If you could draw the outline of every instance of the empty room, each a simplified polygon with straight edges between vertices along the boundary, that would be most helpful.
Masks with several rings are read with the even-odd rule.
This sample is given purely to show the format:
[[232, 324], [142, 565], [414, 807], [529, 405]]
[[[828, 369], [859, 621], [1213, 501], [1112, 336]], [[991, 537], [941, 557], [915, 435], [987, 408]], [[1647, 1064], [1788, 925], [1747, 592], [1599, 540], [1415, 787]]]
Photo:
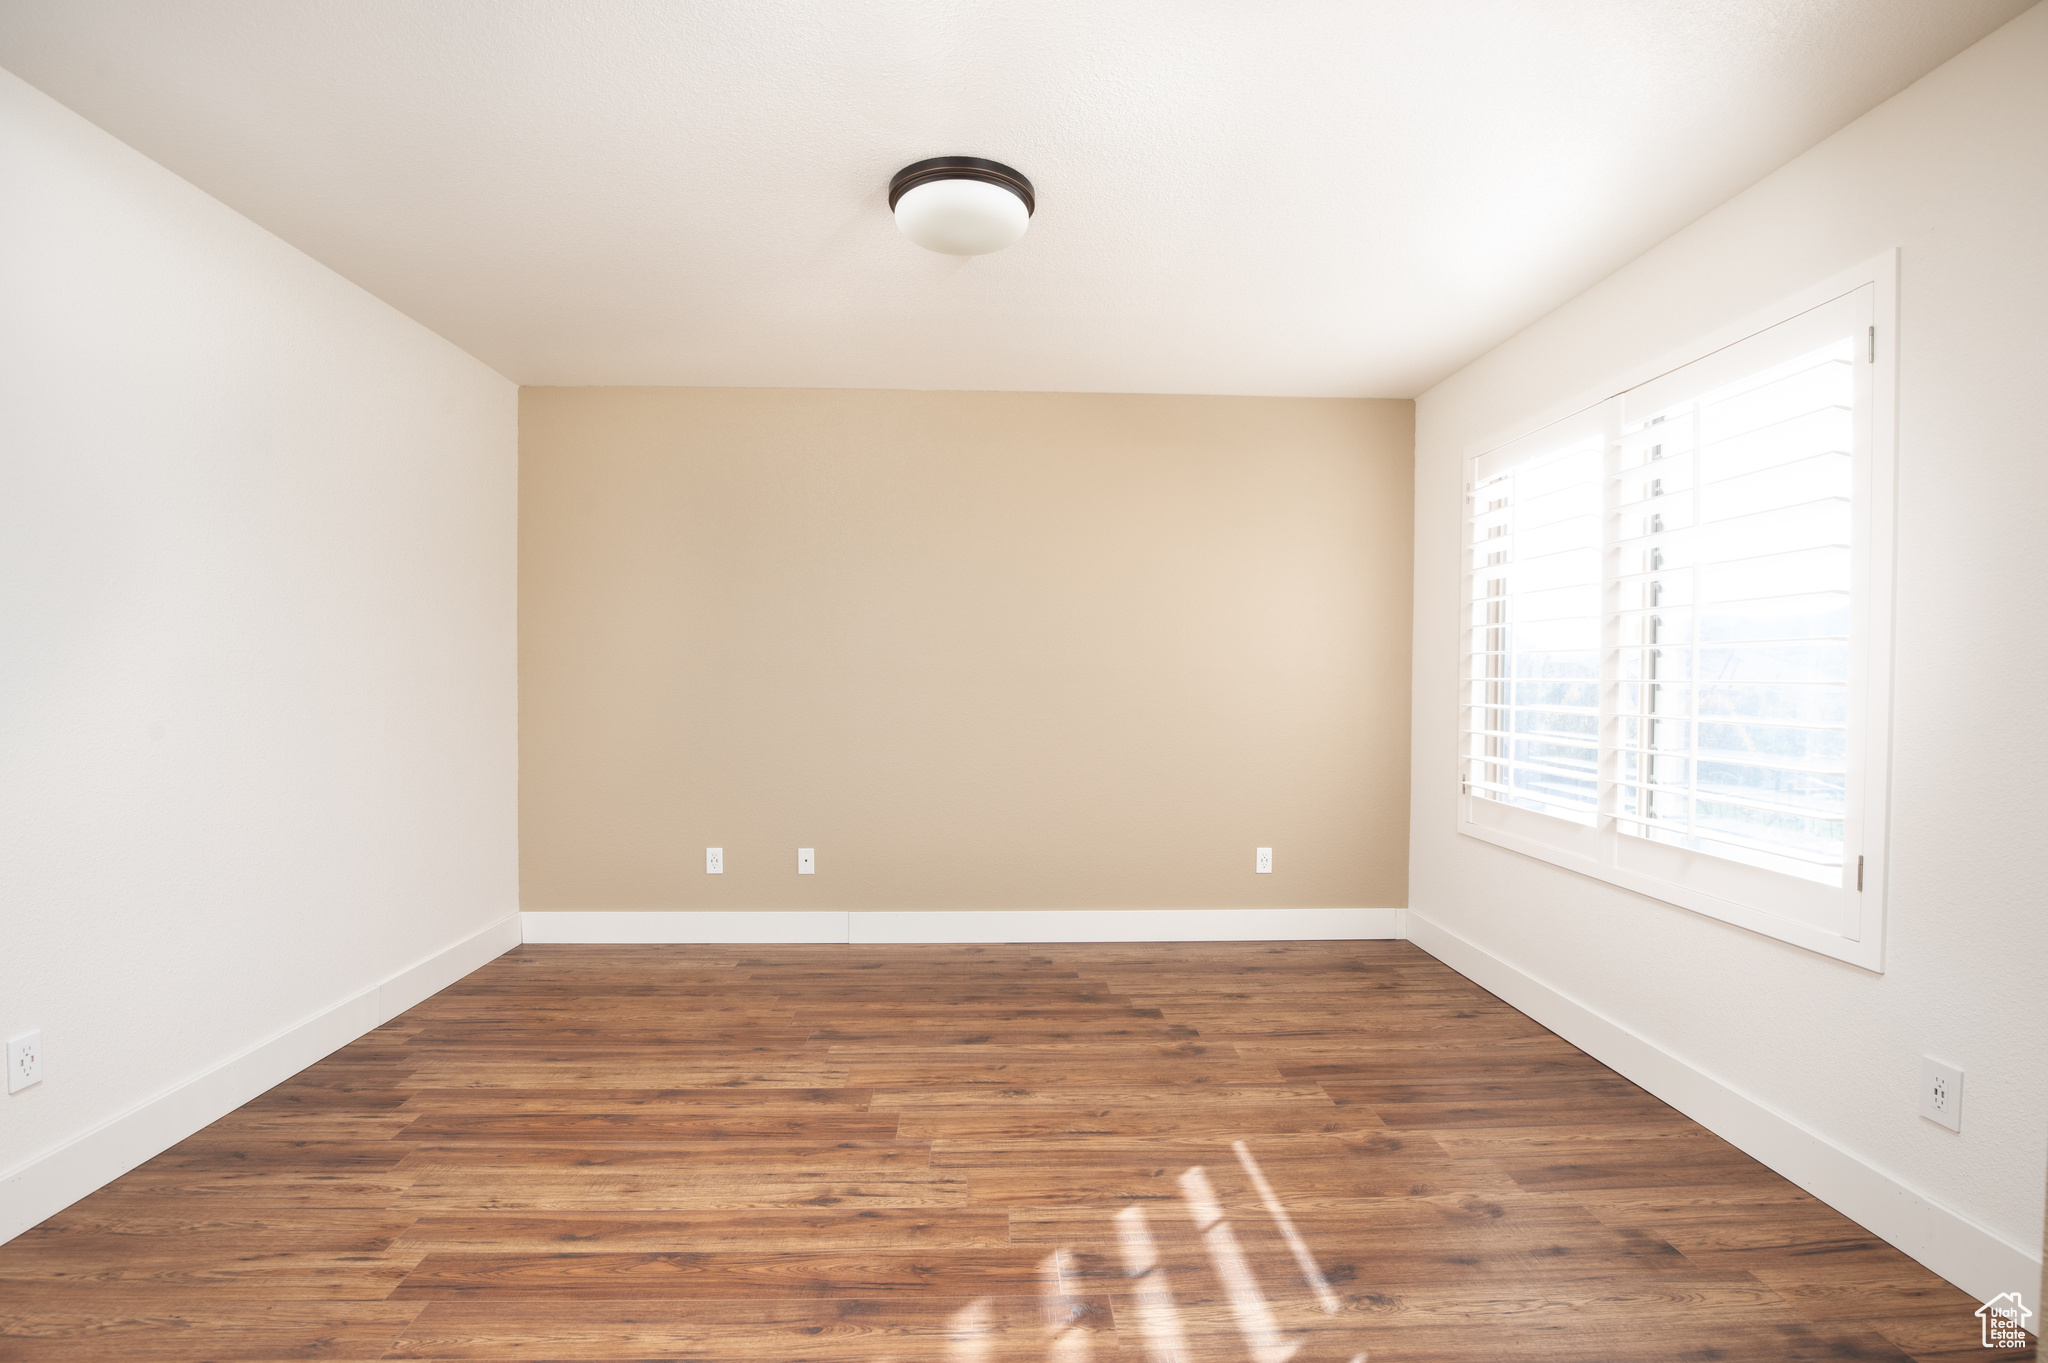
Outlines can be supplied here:
[[2048, 1230], [2048, 631], [2040, 627], [2048, 458], [2048, 7], [2023, 0], [1392, 0], [998, 5], [976, 0], [0, 0], [0, 1363], [423, 1359], [776, 1363], [1775, 1363], [2035, 1358]]

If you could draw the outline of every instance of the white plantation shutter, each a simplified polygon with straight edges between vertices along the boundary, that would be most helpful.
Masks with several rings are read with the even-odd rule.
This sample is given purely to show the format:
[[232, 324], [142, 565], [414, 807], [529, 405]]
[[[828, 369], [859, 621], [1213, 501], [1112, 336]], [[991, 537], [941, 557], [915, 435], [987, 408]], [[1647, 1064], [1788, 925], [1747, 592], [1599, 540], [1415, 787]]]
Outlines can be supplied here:
[[1798, 313], [1533, 434], [1474, 456], [1468, 490], [1460, 754], [1464, 830], [1869, 965], [1861, 898], [1869, 818], [1872, 674], [1873, 438], [1874, 284]]
[[1600, 546], [1604, 441], [1598, 427], [1551, 432], [1521, 459], [1496, 461], [1503, 470], [1476, 486], [1467, 550], [1472, 592], [1467, 632], [1465, 728], [1466, 790], [1518, 806], [1592, 825], [1598, 812], [1602, 597]]
[[1682, 396], [1685, 370], [1622, 397], [1621, 429], [1609, 472], [1614, 552], [1616, 815], [1619, 831], [1840, 887], [1842, 882], [1846, 801], [1853, 485], [1858, 373], [1871, 314], [1868, 299], [1854, 296], [1787, 325], [1790, 338], [1768, 334], [1695, 365], [1720, 385]]

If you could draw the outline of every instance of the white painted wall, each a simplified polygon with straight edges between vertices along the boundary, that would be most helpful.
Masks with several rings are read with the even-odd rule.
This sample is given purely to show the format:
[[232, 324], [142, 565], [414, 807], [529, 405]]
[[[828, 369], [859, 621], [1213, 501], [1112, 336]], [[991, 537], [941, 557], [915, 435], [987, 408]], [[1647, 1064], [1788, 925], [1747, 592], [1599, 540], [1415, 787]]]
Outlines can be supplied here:
[[[2048, 443], [2040, 415], [2048, 365], [2048, 10], [2038, 6], [1419, 399], [1411, 935], [1440, 926], [1799, 1124], [1928, 1200], [1986, 1228], [2022, 1255], [2039, 1255], [2048, 1128], [2048, 895], [2043, 886], [2043, 775], [2048, 759], [2048, 638], [2039, 610], [2048, 499]], [[1876, 975], [1454, 833], [1458, 558], [1462, 453], [1500, 428], [1893, 246], [1902, 247], [1896, 724], [1887, 970]], [[1939, 1055], [1966, 1070], [1963, 1129], [1958, 1136], [1915, 1115], [1921, 1054]]]
[[[348, 1028], [517, 935], [515, 690], [516, 388], [504, 378], [3, 71], [0, 75], [0, 1035], [42, 1030], [45, 1080], [0, 1102], [0, 1239], [16, 1232], [343, 1040]], [[289, 1046], [262, 1046], [312, 1018]]]

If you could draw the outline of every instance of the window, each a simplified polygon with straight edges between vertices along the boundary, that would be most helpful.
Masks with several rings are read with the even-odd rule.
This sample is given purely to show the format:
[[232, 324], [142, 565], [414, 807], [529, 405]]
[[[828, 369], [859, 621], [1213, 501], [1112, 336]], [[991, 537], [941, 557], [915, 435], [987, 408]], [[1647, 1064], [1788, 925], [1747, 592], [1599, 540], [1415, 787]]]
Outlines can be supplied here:
[[1889, 256], [1651, 370], [1612, 396], [1474, 453], [1469, 464], [1463, 638], [1460, 830], [1873, 969], [1880, 969], [1891, 504], [1889, 322], [1895, 269]]

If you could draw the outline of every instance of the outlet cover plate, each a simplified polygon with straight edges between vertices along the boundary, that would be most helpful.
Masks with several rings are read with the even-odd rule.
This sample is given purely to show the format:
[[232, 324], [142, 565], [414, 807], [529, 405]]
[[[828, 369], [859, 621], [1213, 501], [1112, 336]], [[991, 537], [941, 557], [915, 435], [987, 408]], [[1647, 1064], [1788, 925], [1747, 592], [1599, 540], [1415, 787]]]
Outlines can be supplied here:
[[1963, 1086], [1963, 1073], [1959, 1068], [1945, 1064], [1930, 1057], [1923, 1057], [1920, 1086], [1920, 1115], [1952, 1131], [1960, 1132], [1960, 1108]]
[[706, 864], [705, 869], [707, 874], [723, 874], [723, 853], [722, 848], [712, 847], [706, 849]]
[[1255, 873], [1270, 874], [1272, 870], [1273, 853], [1271, 848], [1256, 848], [1255, 853]]
[[797, 872], [801, 875], [815, 874], [815, 856], [814, 849], [808, 848], [799, 848], [797, 852]]
[[8, 1075], [8, 1093], [13, 1094], [41, 1081], [41, 1050], [39, 1030], [8, 1040], [6, 1048]]

